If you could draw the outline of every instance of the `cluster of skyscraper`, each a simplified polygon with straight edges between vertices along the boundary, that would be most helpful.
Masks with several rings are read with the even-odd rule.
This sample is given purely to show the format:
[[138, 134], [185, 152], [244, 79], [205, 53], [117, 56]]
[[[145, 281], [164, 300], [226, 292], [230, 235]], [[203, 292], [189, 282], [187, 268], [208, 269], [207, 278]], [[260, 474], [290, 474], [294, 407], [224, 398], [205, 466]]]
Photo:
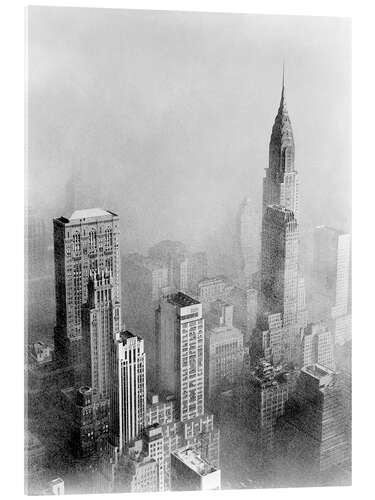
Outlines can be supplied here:
[[[318, 227], [315, 234], [313, 283], [311, 288], [309, 324], [304, 279], [301, 271], [299, 249], [299, 193], [298, 174], [294, 166], [294, 138], [286, 106], [284, 81], [281, 101], [272, 131], [269, 150], [269, 164], [263, 184], [263, 204], [259, 255], [256, 211], [248, 197], [242, 204], [238, 220], [239, 278], [236, 284], [222, 276], [207, 277], [207, 258], [203, 252], [189, 253], [181, 243], [164, 241], [152, 247], [148, 256], [129, 254], [120, 265], [120, 222], [117, 214], [99, 209], [76, 210], [69, 218], [54, 219], [54, 238], [56, 302], [55, 355], [60, 365], [73, 367], [75, 385], [61, 390], [64, 409], [70, 417], [72, 446], [77, 456], [98, 456], [97, 491], [162, 491], [170, 489], [220, 489], [219, 430], [209, 409], [217, 414], [223, 392], [230, 398], [233, 418], [242, 419], [256, 433], [263, 461], [281, 454], [297, 465], [303, 449], [312, 470], [319, 472], [348, 462], [350, 453], [350, 404], [350, 377], [336, 369], [336, 351], [350, 340], [350, 236], [326, 227]], [[293, 435], [293, 449], [287, 444]]]

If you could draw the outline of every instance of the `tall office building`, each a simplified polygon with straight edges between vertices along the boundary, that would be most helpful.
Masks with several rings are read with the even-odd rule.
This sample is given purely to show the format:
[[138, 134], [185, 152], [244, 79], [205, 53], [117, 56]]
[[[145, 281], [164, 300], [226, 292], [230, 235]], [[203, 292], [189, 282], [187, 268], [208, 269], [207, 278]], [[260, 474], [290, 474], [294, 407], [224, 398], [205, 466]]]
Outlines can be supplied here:
[[62, 402], [67, 418], [67, 425], [70, 432], [69, 442], [74, 454], [79, 457], [90, 456], [94, 454], [103, 452], [106, 448], [109, 434], [110, 404], [109, 398], [100, 396], [92, 387], [84, 386], [77, 389], [73, 387], [67, 388], [61, 390]]
[[198, 284], [199, 282], [207, 277], [208, 263], [207, 258], [207, 254], [204, 252], [195, 252], [190, 255], [189, 260], [189, 267], [188, 286], [190, 291], [196, 293]]
[[168, 266], [161, 261], [157, 260], [138, 254], [129, 254], [123, 261], [122, 269], [123, 301], [123, 313], [126, 320], [127, 328], [144, 339], [145, 343], [145, 351], [147, 355], [148, 373], [148, 386], [154, 386], [156, 382], [154, 375], [156, 367], [155, 352], [156, 347], [155, 342], [155, 311], [159, 304], [160, 298], [168, 288], [169, 281], [168, 274]]
[[251, 198], [247, 197], [241, 203], [237, 218], [237, 224], [236, 243], [239, 261], [239, 276], [241, 286], [246, 288], [250, 286], [253, 274], [258, 271], [258, 265], [260, 245], [260, 219], [257, 208]]
[[289, 324], [295, 321], [297, 310], [298, 288], [298, 224], [292, 211], [276, 205], [267, 206], [263, 221], [262, 240], [261, 273], [261, 291], [263, 312], [275, 313], [282, 312], [284, 324]]
[[[260, 356], [265, 356], [275, 363], [275, 357], [298, 364], [300, 360], [300, 330], [307, 325], [307, 314], [305, 303], [304, 281], [299, 272], [299, 189], [298, 174], [294, 166], [294, 157], [295, 151], [292, 127], [286, 106], [284, 81], [283, 77], [281, 100], [272, 131], [269, 149], [269, 163], [263, 183], [263, 207], [261, 253], [260, 293], [258, 331], [255, 338]], [[276, 328], [274, 332], [272, 326]]]
[[269, 205], [279, 205], [292, 211], [297, 222], [299, 218], [299, 185], [298, 174], [294, 166], [295, 147], [292, 126], [287, 110], [285, 94], [284, 75], [283, 76], [282, 93], [278, 112], [273, 127], [269, 147], [269, 166], [266, 170], [266, 175], [263, 181], [263, 218]]
[[181, 242], [165, 240], [156, 244], [150, 248], [148, 253], [149, 257], [156, 261], [162, 262], [168, 269], [168, 284], [173, 287], [175, 286], [179, 289], [181, 289], [181, 284], [186, 284], [188, 279], [187, 259], [186, 258], [188, 253], [186, 247]]
[[246, 383], [245, 410], [245, 418], [249, 425], [256, 433], [258, 444], [262, 452], [267, 452], [272, 451], [274, 443], [274, 428], [278, 417], [283, 415], [285, 403], [288, 398], [288, 382], [284, 373], [277, 372], [271, 364], [264, 360], [260, 360], [252, 370], [249, 378]]
[[161, 391], [176, 395], [178, 411], [181, 420], [184, 421], [203, 414], [204, 410], [204, 322], [202, 316], [202, 305], [196, 300], [179, 291], [162, 300], [156, 314], [156, 334], [157, 350], [158, 386]]
[[317, 363], [323, 366], [331, 369], [335, 369], [334, 350], [332, 334], [325, 323], [313, 324], [310, 323], [304, 330], [302, 340], [302, 346], [301, 353], [302, 355], [301, 366], [309, 366]]
[[336, 344], [342, 344], [351, 339], [351, 313], [350, 309], [351, 299], [350, 281], [351, 269], [351, 239], [350, 234], [325, 226], [320, 226], [315, 229], [314, 240], [313, 280], [312, 311], [313, 321], [330, 320]]
[[267, 346], [273, 349], [272, 344], [276, 338], [272, 331], [275, 315], [280, 315], [276, 326], [281, 335], [277, 334], [281, 344], [276, 347], [281, 351], [281, 358], [287, 361], [295, 361], [299, 360], [300, 337], [300, 331], [306, 324], [307, 315], [305, 311], [304, 294], [301, 290], [301, 283], [298, 271], [298, 224], [291, 210], [275, 205], [267, 207], [263, 220], [261, 264], [261, 313], [259, 321], [260, 331], [271, 330], [270, 335], [274, 340]]
[[70, 218], [61, 217], [53, 220], [54, 230], [55, 274], [56, 305], [55, 351], [57, 355], [63, 362], [74, 366], [76, 382], [79, 383], [82, 377], [83, 357], [82, 324], [82, 305], [88, 301], [88, 283], [90, 271], [96, 271], [101, 272], [106, 269], [112, 273], [113, 279], [112, 301], [115, 305], [120, 303], [119, 217], [114, 213], [95, 208], [75, 211]]
[[243, 343], [243, 336], [240, 330], [233, 326], [233, 306], [228, 304], [222, 303], [220, 309], [219, 320], [216, 325], [207, 332], [205, 338], [205, 379], [206, 387], [205, 391], [207, 400], [221, 392], [232, 387], [242, 371], [244, 354]]
[[91, 271], [88, 283], [88, 302], [82, 306], [82, 328], [84, 360], [84, 383], [95, 389], [101, 397], [109, 397], [111, 386], [111, 359], [112, 344], [120, 330], [120, 304], [112, 301], [113, 285], [113, 277], [110, 270], [102, 270], [101, 273], [95, 271]]
[[111, 409], [111, 436], [114, 445], [118, 446], [120, 454], [125, 446], [135, 439], [145, 425], [146, 411], [146, 359], [144, 351], [144, 340], [128, 331], [120, 332], [118, 337], [112, 346], [113, 351], [112, 358], [112, 386]]
[[300, 471], [302, 465], [304, 471], [313, 474], [320, 473], [337, 466], [345, 468], [350, 460], [350, 448], [345, 426], [345, 411], [343, 403], [343, 395], [339, 380], [339, 376], [335, 371], [317, 364], [302, 368], [297, 384], [295, 393], [285, 406], [285, 415], [278, 421], [276, 431], [276, 440], [283, 456], [283, 462], [288, 464], [289, 473], [294, 477], [297, 467]]

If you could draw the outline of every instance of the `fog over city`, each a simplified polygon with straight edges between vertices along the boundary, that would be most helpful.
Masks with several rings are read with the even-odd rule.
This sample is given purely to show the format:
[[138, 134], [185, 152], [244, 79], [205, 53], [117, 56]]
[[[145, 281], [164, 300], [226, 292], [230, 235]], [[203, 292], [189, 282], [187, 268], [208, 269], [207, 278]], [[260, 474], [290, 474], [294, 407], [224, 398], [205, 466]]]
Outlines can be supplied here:
[[25, 486], [27, 494], [93, 493], [348, 485], [351, 481], [351, 20], [343, 18], [32, 7], [27, 10], [27, 139], [25, 205], [26, 274], [25, 343], [26, 411], [25, 422]]
[[280, 97], [283, 60], [286, 66], [286, 95], [296, 143], [296, 168], [300, 174], [301, 222], [304, 231], [323, 223], [350, 231], [350, 129], [350, 26], [346, 19], [302, 17], [189, 13], [92, 9], [36, 8], [29, 10], [28, 159], [27, 197], [29, 206], [40, 211], [50, 218], [62, 215], [67, 204], [67, 184], [74, 171], [78, 209], [97, 205], [120, 214], [122, 251], [144, 251], [152, 244], [164, 239], [180, 240], [197, 250], [220, 246], [222, 251], [231, 251], [234, 219], [241, 201], [246, 194], [256, 200], [260, 211], [263, 173], [268, 163], [268, 142]]

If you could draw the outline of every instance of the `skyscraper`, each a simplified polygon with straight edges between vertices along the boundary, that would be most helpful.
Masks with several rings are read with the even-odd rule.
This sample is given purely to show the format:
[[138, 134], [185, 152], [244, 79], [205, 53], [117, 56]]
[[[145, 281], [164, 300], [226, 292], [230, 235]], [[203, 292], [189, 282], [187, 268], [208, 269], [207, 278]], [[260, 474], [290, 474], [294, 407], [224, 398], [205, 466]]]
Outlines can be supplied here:
[[[281, 315], [276, 328], [282, 332], [279, 337], [281, 345], [276, 346], [285, 361], [297, 361], [299, 354], [300, 329], [305, 326], [306, 316], [300, 306], [300, 299], [304, 297], [299, 288], [298, 263], [298, 224], [291, 210], [275, 205], [267, 207], [263, 220], [261, 266], [261, 297], [262, 305], [261, 314], [258, 325], [263, 330], [272, 330], [271, 324], [275, 320], [270, 320], [269, 315], [276, 319], [276, 315]], [[276, 337], [271, 333], [270, 337]]]
[[[263, 206], [261, 250], [260, 292], [258, 330], [255, 340], [260, 350], [260, 356], [274, 361], [275, 351], [281, 360], [299, 362], [300, 358], [300, 330], [307, 325], [307, 315], [305, 304], [304, 281], [299, 272], [299, 230], [298, 217], [299, 213], [298, 174], [294, 167], [294, 141], [292, 128], [286, 106], [284, 76], [283, 81], [281, 99], [277, 115], [273, 126], [269, 148], [269, 163], [263, 183]], [[277, 332], [271, 331], [273, 323]]]
[[293, 132], [291, 123], [286, 106], [284, 73], [283, 74], [282, 93], [278, 112], [273, 126], [269, 148], [269, 166], [266, 170], [266, 176], [263, 181], [263, 218], [269, 205], [279, 205], [292, 211], [296, 220], [298, 221], [299, 215], [299, 185], [298, 174], [294, 167], [294, 162], [295, 150]]
[[350, 284], [351, 262], [351, 239], [350, 234], [325, 226], [319, 226], [315, 229], [314, 236], [313, 289], [312, 304], [312, 317], [314, 321], [330, 320], [336, 344], [342, 344], [351, 339]]
[[148, 375], [148, 385], [154, 385], [156, 381], [154, 375], [156, 369], [155, 360], [155, 311], [158, 306], [160, 298], [168, 286], [168, 269], [167, 265], [160, 261], [138, 254], [129, 254], [123, 261], [122, 271], [123, 299], [123, 311], [127, 327], [134, 333], [141, 336], [145, 342], [145, 351], [147, 355]]
[[159, 386], [160, 390], [176, 395], [178, 410], [181, 422], [203, 414], [204, 410], [204, 322], [202, 316], [202, 304], [181, 292], [179, 292], [162, 300], [156, 314], [157, 363]]
[[237, 229], [236, 240], [239, 260], [239, 272], [240, 284], [246, 288], [250, 285], [252, 279], [252, 275], [258, 271], [259, 250], [260, 242], [259, 236], [260, 230], [260, 219], [254, 203], [250, 197], [246, 197], [242, 202], [240, 206], [237, 218]]
[[251, 428], [256, 431], [258, 443], [262, 452], [271, 451], [274, 443], [274, 428], [277, 418], [284, 413], [284, 406], [288, 396], [288, 385], [286, 377], [283, 373], [277, 373], [271, 364], [262, 359], [251, 372], [247, 385], [247, 396], [246, 400], [247, 410], [247, 420]]
[[119, 331], [120, 304], [112, 302], [113, 284], [113, 278], [110, 270], [102, 270], [102, 272], [91, 271], [88, 283], [88, 302], [82, 306], [82, 322], [84, 363], [85, 367], [84, 376], [84, 383], [94, 388], [101, 397], [109, 397], [111, 385], [111, 364], [110, 359], [111, 355], [112, 345]]
[[350, 450], [345, 425], [345, 413], [343, 403], [343, 397], [338, 374], [334, 371], [317, 364], [302, 368], [297, 384], [295, 394], [290, 398], [285, 407], [285, 415], [278, 421], [276, 430], [277, 442], [283, 454], [283, 461], [288, 464], [289, 473], [294, 476], [296, 467], [303, 466], [304, 471], [314, 474], [327, 470], [335, 466], [345, 467], [350, 459]]
[[78, 210], [73, 213], [70, 218], [61, 217], [53, 221], [54, 229], [55, 273], [56, 308], [55, 350], [58, 357], [66, 364], [72, 364], [75, 368], [76, 383], [81, 382], [83, 361], [82, 320], [82, 305], [88, 301], [88, 283], [90, 271], [96, 271], [100, 272], [106, 269], [112, 273], [113, 279], [112, 301], [115, 305], [120, 303], [119, 217], [114, 213], [95, 208], [94, 209]]
[[240, 330], [233, 326], [233, 305], [221, 304], [219, 320], [215, 326], [208, 331], [205, 337], [205, 367], [206, 395], [207, 399], [212, 398], [218, 392], [230, 388], [242, 371], [244, 354], [243, 345], [243, 336]]
[[333, 342], [332, 335], [328, 327], [324, 323], [314, 324], [310, 323], [304, 330], [302, 340], [302, 350], [301, 348], [302, 359], [301, 366], [309, 366], [317, 363], [323, 366], [331, 369], [335, 369]]
[[113, 377], [112, 384], [111, 413], [111, 434], [112, 440], [121, 453], [125, 445], [130, 443], [134, 439], [145, 426], [146, 406], [146, 360], [144, 350], [144, 340], [128, 331], [123, 331], [112, 345], [113, 352], [112, 357], [112, 373]]

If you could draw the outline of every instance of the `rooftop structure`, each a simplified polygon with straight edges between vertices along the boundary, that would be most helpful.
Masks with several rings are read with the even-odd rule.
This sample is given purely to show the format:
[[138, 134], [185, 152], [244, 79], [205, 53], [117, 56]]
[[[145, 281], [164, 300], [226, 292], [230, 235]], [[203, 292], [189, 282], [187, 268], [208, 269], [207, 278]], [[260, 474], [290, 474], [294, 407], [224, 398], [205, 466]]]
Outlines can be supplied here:
[[208, 474], [217, 470], [214, 466], [207, 461], [203, 459], [198, 455], [196, 451], [189, 447], [186, 447], [181, 449], [174, 452], [173, 455], [180, 460], [195, 472], [201, 476], [204, 476]]
[[181, 292], [179, 292], [175, 294], [168, 297], [168, 302], [174, 305], [181, 307], [186, 307], [199, 304], [201, 303], [197, 300]]

